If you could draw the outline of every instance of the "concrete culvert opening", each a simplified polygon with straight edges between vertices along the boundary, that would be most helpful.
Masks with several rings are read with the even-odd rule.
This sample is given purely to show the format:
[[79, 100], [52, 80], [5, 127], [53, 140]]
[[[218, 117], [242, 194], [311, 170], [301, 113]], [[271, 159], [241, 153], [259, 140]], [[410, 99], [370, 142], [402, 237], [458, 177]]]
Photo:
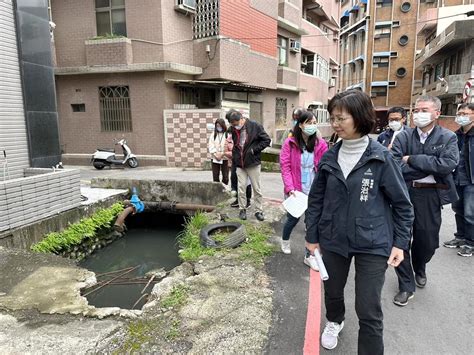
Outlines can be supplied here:
[[178, 253], [177, 235], [182, 231], [185, 220], [185, 216], [177, 214], [150, 212], [146, 212], [127, 217], [126, 223], [128, 230], [122, 238], [116, 240], [105, 248], [94, 253], [84, 260], [79, 265], [96, 273], [97, 284], [91, 287], [82, 289], [82, 295], [88, 299], [89, 304], [98, 307], [119, 307], [125, 309], [140, 309], [146, 303], [154, 285], [166, 276], [169, 271], [181, 263]]

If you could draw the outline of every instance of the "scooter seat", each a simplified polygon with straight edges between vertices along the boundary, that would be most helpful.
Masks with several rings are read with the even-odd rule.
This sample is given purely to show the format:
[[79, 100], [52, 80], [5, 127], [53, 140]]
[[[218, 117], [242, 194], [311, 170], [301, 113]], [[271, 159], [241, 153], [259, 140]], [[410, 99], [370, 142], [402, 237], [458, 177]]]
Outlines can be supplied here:
[[114, 152], [114, 149], [112, 148], [97, 148], [98, 151], [110, 152]]

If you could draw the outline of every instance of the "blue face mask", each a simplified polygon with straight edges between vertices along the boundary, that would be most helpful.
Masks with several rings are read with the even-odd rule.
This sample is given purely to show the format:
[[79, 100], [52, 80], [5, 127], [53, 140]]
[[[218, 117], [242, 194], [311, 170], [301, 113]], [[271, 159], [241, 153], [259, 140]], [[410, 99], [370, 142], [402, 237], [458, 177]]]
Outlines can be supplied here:
[[303, 129], [303, 131], [306, 135], [310, 136], [316, 133], [318, 129], [316, 124], [312, 124], [310, 125], [305, 125]]
[[297, 125], [298, 121], [297, 120], [293, 120], [293, 127]]
[[223, 130], [224, 129], [220, 126], [217, 126], [216, 128], [217, 132], [222, 132]]

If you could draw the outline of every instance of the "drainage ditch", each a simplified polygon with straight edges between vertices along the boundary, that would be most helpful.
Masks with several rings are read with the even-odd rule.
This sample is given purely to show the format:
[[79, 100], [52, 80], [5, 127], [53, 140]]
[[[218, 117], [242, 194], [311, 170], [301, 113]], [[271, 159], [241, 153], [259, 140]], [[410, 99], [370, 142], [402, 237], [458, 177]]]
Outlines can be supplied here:
[[89, 304], [99, 307], [119, 307], [125, 309], [140, 309], [145, 304], [154, 285], [162, 279], [172, 269], [181, 263], [178, 254], [177, 236], [182, 230], [186, 218], [182, 215], [163, 213], [150, 213], [146, 212], [127, 217], [126, 223], [128, 230], [123, 238], [118, 239], [106, 247], [97, 251], [81, 262], [79, 265], [96, 273], [98, 282], [95, 286], [82, 290], [83, 296], [87, 297]]

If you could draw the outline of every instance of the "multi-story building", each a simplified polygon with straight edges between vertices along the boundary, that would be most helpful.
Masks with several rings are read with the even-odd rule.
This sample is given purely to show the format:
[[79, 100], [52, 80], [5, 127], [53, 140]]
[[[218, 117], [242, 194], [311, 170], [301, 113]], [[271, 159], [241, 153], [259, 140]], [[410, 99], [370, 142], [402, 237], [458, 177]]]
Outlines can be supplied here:
[[98, 145], [105, 146], [118, 136], [124, 135], [142, 163], [177, 166], [201, 166], [206, 156], [206, 126], [230, 108], [238, 108], [262, 123], [277, 143], [290, 125], [292, 110], [300, 105], [318, 111], [322, 129], [329, 128], [325, 106], [335, 91], [338, 65], [337, 58], [338, 4], [336, 0], [164, 0], [159, 1], [105, 0], [51, 0], [51, 17], [56, 26], [53, 42], [55, 51], [57, 95], [62, 147], [66, 162], [85, 162]]
[[438, 96], [442, 102], [442, 124], [454, 129], [458, 127], [448, 117], [455, 115], [459, 103], [473, 101], [472, 92], [469, 88], [474, 85], [474, 19], [469, 19], [466, 13], [471, 12], [472, 17], [474, 13], [474, 0], [451, 0], [443, 2], [442, 7], [436, 2], [422, 2], [419, 9], [420, 19], [417, 29], [417, 51], [415, 65], [415, 84], [412, 101], [421, 95], [429, 95]]
[[402, 0], [341, 0], [340, 27], [340, 54], [341, 74], [338, 88], [342, 91], [349, 89], [360, 89], [369, 94], [372, 98], [377, 114], [379, 129], [385, 125], [386, 113], [387, 109], [394, 106], [410, 107], [414, 54], [416, 39], [418, 1]]

